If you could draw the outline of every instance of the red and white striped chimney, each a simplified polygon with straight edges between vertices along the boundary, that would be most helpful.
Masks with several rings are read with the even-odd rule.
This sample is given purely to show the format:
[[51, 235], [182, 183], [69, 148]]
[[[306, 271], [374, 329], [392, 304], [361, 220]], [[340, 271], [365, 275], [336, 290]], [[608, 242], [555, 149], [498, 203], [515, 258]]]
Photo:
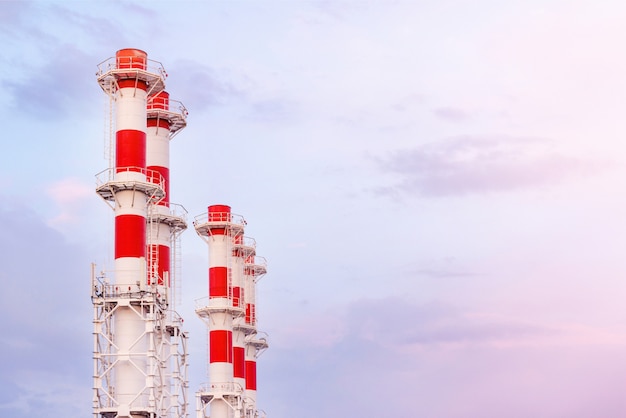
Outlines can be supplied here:
[[255, 250], [246, 257], [244, 266], [245, 296], [246, 307], [245, 322], [249, 330], [249, 334], [246, 338], [245, 353], [245, 379], [246, 409], [256, 414], [257, 392], [257, 358], [261, 351], [269, 347], [265, 338], [260, 338], [257, 334], [256, 303], [256, 285], [258, 278], [266, 273], [265, 263], [258, 262], [263, 258], [257, 259]]
[[154, 284], [168, 288], [171, 284], [170, 269], [171, 264], [170, 248], [172, 233], [168, 220], [170, 213], [170, 170], [169, 166], [170, 154], [169, 142], [171, 133], [171, 120], [169, 116], [169, 93], [162, 91], [149, 97], [147, 105], [148, 114], [147, 121], [147, 131], [146, 162], [149, 175], [162, 178], [165, 197], [154, 205], [150, 207], [151, 211], [147, 234], [148, 240], [147, 254], [148, 264], [148, 284]]
[[[249, 247], [245, 241], [243, 229], [233, 236], [232, 263], [233, 307], [241, 309], [242, 314], [245, 306], [244, 262], [246, 255], [249, 251]], [[236, 317], [233, 321], [233, 351], [234, 373], [234, 383], [238, 385], [242, 392], [245, 390], [245, 341], [246, 333], [245, 328], [241, 326], [242, 317]]]
[[[121, 293], [138, 291], [145, 285], [146, 275], [146, 214], [150, 187], [142, 186], [155, 179], [146, 179], [146, 111], [148, 79], [140, 75], [147, 70], [147, 53], [137, 49], [123, 49], [116, 53], [116, 70], [130, 70], [126, 73], [116, 72], [117, 89], [115, 93], [116, 109], [115, 183], [129, 185], [116, 192], [115, 219], [115, 275], [117, 291]], [[114, 317], [116, 342], [119, 354], [119, 360], [115, 365], [115, 385], [117, 399], [120, 404], [118, 416], [131, 416], [132, 409], [143, 410], [150, 403], [143, 389], [146, 384], [147, 361], [145, 354], [148, 350], [148, 339], [145, 334], [145, 325], [141, 316], [132, 307], [119, 306]]]
[[[232, 306], [231, 297], [232, 291], [230, 277], [231, 236], [230, 232], [231, 216], [231, 208], [226, 205], [213, 205], [208, 207], [209, 259], [209, 307], [213, 308], [209, 328], [209, 372], [212, 388], [218, 391], [232, 392], [234, 370], [233, 365], [233, 317], [231, 311]], [[217, 418], [229, 418], [231, 407], [225, 400], [216, 398], [212, 402], [210, 408], [210, 416]]]
[[[148, 206], [147, 237], [147, 284], [154, 287], [161, 305], [170, 308], [166, 313], [169, 325], [173, 325], [178, 316], [175, 312], [175, 296], [172, 288], [173, 280], [180, 280], [180, 277], [174, 277], [171, 246], [176, 242], [177, 234], [187, 227], [183, 214], [173, 212], [172, 208], [180, 205], [172, 205], [170, 199], [170, 141], [174, 134], [186, 126], [186, 109], [179, 103], [179, 111], [170, 111], [170, 100], [168, 92], [162, 91], [149, 96], [147, 103], [147, 128], [146, 163], [150, 180], [155, 182], [160, 178], [165, 195], [162, 199]], [[171, 333], [154, 333], [158, 356], [165, 361], [160, 361], [161, 377], [176, 376], [176, 364], [170, 360], [178, 351], [173, 345], [176, 340]], [[163, 398], [161, 407], [163, 411], [177, 407], [179, 402], [175, 397], [176, 391], [170, 393], [170, 386], [179, 382], [175, 380], [169, 382], [162, 392]]]
[[259, 412], [256, 407], [256, 358], [267, 346], [266, 338], [260, 338], [256, 329], [256, 313], [255, 288], [257, 279], [266, 272], [265, 262], [260, 263], [256, 256], [256, 244], [253, 239], [244, 236], [244, 219], [231, 214], [230, 207], [225, 205], [213, 205], [208, 207], [208, 214], [206, 222], [203, 215], [196, 217], [194, 223], [197, 233], [209, 243], [209, 300], [196, 307], [196, 313], [207, 322], [209, 330], [209, 384], [196, 393], [198, 417], [208, 418], [259, 417]]
[[[114, 156], [109, 168], [98, 175], [96, 191], [114, 210], [114, 280], [111, 285], [106, 276], [92, 276], [92, 300], [94, 307], [94, 416], [130, 418], [182, 415], [186, 410], [186, 334], [181, 330], [182, 320], [171, 308], [168, 297], [171, 274], [170, 242], [177, 243], [177, 233], [186, 228], [185, 213], [174, 215], [169, 198], [169, 141], [174, 133], [186, 125], [186, 109], [180, 104], [178, 113], [169, 111], [169, 95], [163, 91], [166, 74], [160, 63], [150, 60], [144, 51], [137, 49], [120, 49], [115, 56], [99, 64], [98, 82], [110, 99], [112, 120], [110, 126], [115, 126]], [[106, 181], [101, 177], [103, 173], [108, 174]]]
[[[147, 83], [129, 72], [129, 78], [117, 77], [118, 89], [116, 93], [116, 140], [115, 181], [146, 182], [146, 117]], [[118, 203], [115, 207], [115, 252], [116, 282], [119, 287], [136, 285], [138, 275], [145, 271], [146, 210], [148, 198], [144, 192], [130, 188], [117, 193], [116, 198]], [[147, 53], [134, 49], [122, 49], [116, 55], [118, 69], [133, 69], [146, 70]]]

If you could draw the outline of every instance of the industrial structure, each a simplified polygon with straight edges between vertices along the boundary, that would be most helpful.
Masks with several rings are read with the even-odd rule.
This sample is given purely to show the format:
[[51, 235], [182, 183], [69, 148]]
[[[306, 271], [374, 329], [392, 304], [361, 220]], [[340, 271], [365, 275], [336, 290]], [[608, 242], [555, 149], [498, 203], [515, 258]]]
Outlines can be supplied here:
[[194, 221], [195, 232], [207, 242], [209, 250], [209, 276], [208, 297], [196, 300], [196, 314], [205, 321], [208, 330], [209, 344], [208, 354], [209, 360], [208, 373], [210, 382], [202, 386], [196, 394], [196, 406], [197, 418], [258, 418], [266, 415], [256, 407], [256, 359], [268, 346], [265, 336], [258, 333], [256, 325], [256, 283], [266, 272], [266, 263], [264, 258], [256, 256], [256, 242], [243, 234], [246, 223], [243, 217], [231, 213], [231, 208], [226, 205], [213, 205], [208, 207], [207, 213], [197, 216]]
[[[97, 81], [109, 99], [108, 131], [109, 141], [109, 167], [97, 175], [96, 191], [114, 211], [114, 266], [112, 271], [97, 272], [92, 265], [93, 341], [93, 418], [189, 418], [187, 334], [182, 328], [182, 319], [175, 310], [180, 301], [180, 234], [187, 228], [185, 208], [170, 201], [170, 184], [169, 150], [170, 140], [186, 126], [187, 109], [179, 102], [171, 100], [165, 89], [166, 74], [161, 63], [148, 59], [146, 52], [136, 49], [123, 49], [98, 65]], [[266, 260], [256, 255], [256, 242], [244, 235], [245, 221], [225, 205], [214, 205], [194, 221], [195, 230], [209, 245], [209, 277], [208, 296], [196, 301], [196, 313], [206, 324], [209, 338], [208, 381], [196, 394], [196, 418], [258, 418], [266, 416], [256, 405], [256, 359], [267, 347], [266, 337], [256, 330], [256, 283], [266, 272]]]
[[161, 64], [148, 59], [145, 52], [134, 49], [124, 49], [98, 66], [97, 81], [110, 99], [110, 122], [115, 135], [115, 148], [111, 147], [110, 167], [97, 175], [97, 193], [113, 208], [115, 217], [114, 274], [92, 272], [92, 298], [94, 310], [94, 354], [93, 416], [106, 418], [187, 417], [187, 335], [182, 329], [182, 320], [175, 311], [176, 291], [179, 285], [176, 275], [179, 235], [186, 227], [186, 213], [182, 206], [172, 204], [169, 199], [169, 140], [186, 126], [187, 111], [179, 102], [172, 111], [168, 93], [164, 91], [166, 74]]

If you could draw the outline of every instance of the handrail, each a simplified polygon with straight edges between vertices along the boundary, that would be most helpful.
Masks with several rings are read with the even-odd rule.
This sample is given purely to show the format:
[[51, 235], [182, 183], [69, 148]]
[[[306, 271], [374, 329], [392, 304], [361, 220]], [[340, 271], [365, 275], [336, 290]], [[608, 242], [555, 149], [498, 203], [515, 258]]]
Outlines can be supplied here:
[[205, 213], [195, 216], [193, 223], [195, 225], [201, 225], [213, 222], [218, 223], [227, 223], [244, 226], [247, 224], [245, 220], [242, 215], [235, 214], [228, 212], [211, 212], [211, 220], [209, 220], [209, 213]]
[[245, 266], [256, 266], [267, 267], [267, 261], [265, 257], [259, 256], [255, 256], [253, 262], [248, 263], [247, 261], [245, 264]]
[[152, 183], [164, 190], [165, 181], [161, 173], [155, 170], [139, 167], [127, 166], [129, 167], [122, 167], [108, 168], [96, 174], [96, 187], [99, 187], [109, 183], [118, 181], [115, 176], [122, 173], [136, 173], [143, 174], [146, 178], [145, 183]]
[[[121, 71], [126, 72], [135, 71], [156, 74], [164, 80], [167, 78], [167, 74], [161, 62], [144, 58], [146, 57], [136, 57], [140, 59], [135, 63], [141, 65], [133, 65], [132, 59], [135, 57], [111, 57], [106, 59], [97, 65], [98, 69], [96, 76], [99, 77], [106, 73], [113, 71]], [[123, 65], [120, 65], [121, 61], [124, 61]]]
[[[169, 202], [167, 206], [169, 210], [169, 216], [174, 218], [178, 218], [187, 223], [187, 217], [188, 213], [184, 206], [180, 204], [174, 203]], [[159, 210], [166, 206], [151, 206], [148, 214], [151, 216], [157, 215]]]
[[246, 236], [244, 236], [243, 239], [243, 243], [238, 245], [244, 245], [242, 246], [250, 247], [256, 249], [256, 241], [254, 238]]
[[199, 298], [194, 301], [195, 309], [200, 309], [204, 308], [208, 306], [208, 302], [209, 298], [208, 296], [204, 296], [206, 297]]
[[169, 122], [170, 139], [174, 137], [180, 130], [186, 127], [188, 112], [185, 106], [179, 101], [173, 100], [169, 100], [167, 104], [160, 104], [159, 102], [153, 103], [149, 97], [147, 104], [147, 114], [148, 118], [160, 118]]
[[[195, 299], [194, 302], [195, 310], [203, 309], [212, 307], [218, 309], [228, 308], [239, 309], [243, 309], [243, 302], [244, 302], [243, 298], [231, 296], [221, 298], [217, 298], [209, 296], [205, 296], [201, 298]], [[210, 303], [211, 299], [226, 299], [232, 303], [227, 306], [212, 306]]]
[[[135, 298], [139, 297], [142, 298], [147, 295], [157, 294], [156, 290], [142, 290], [135, 286], [128, 286], [128, 289], [120, 289], [124, 285], [110, 284], [105, 284], [101, 283], [94, 286], [92, 290], [92, 297], [97, 298]], [[132, 287], [136, 287], [133, 290]]]
[[201, 384], [199, 392], [213, 392], [218, 391], [225, 392], [238, 393], [243, 391], [243, 390], [240, 384], [232, 382], [214, 382], [210, 383], [205, 383]]
[[183, 324], [184, 320], [180, 315], [178, 312], [172, 310], [168, 310], [169, 317], [168, 317], [170, 324], [174, 324], [179, 326]]
[[187, 117], [189, 113], [187, 109], [182, 102], [181, 102], [177, 100], [171, 100], [170, 98], [170, 112], [172, 107], [171, 104], [173, 103], [175, 106], [176, 110], [186, 118], [186, 115]]
[[186, 222], [187, 218], [188, 212], [183, 205], [169, 202], [171, 203], [169, 205], [170, 209], [170, 213], [174, 216], [178, 217], [182, 219]]
[[153, 111], [163, 112], [171, 114], [182, 115], [184, 119], [189, 113], [187, 109], [182, 102], [178, 101], [179, 100], [168, 99], [167, 104], [162, 103], [154, 101], [154, 96], [147, 99], [147, 108], [148, 112]]

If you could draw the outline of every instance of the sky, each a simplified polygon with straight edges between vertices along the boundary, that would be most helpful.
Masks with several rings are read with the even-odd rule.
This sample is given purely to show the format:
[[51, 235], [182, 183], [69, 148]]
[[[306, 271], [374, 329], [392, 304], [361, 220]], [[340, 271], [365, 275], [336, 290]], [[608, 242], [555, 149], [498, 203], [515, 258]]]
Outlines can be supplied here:
[[[302, 1], [1, 1], [0, 6], [0, 119], [4, 125], [0, 163], [1, 282], [0, 301], [0, 416], [31, 417], [44, 411], [70, 418], [91, 416], [92, 348], [91, 262], [101, 269], [113, 266], [113, 212], [95, 193], [96, 174], [108, 167], [108, 99], [96, 82], [97, 66], [123, 48], [140, 48], [167, 69], [167, 91], [189, 109], [188, 126], [171, 141], [171, 201], [185, 206], [191, 220], [213, 204], [228, 204], [248, 222], [246, 233], [257, 240], [257, 253], [268, 260], [268, 273], [257, 285], [259, 330], [267, 333], [270, 347], [258, 360], [258, 405], [270, 418], [329, 418], [393, 416], [399, 418], [585, 418], [626, 416], [623, 382], [626, 377], [626, 258], [621, 254], [626, 245], [626, 121], [626, 60], [623, 51], [625, 4], [617, 1], [546, 0]], [[190, 336], [190, 398], [207, 379], [206, 326], [194, 313], [194, 301], [207, 295], [208, 247], [191, 227], [182, 234], [182, 300], [178, 307]]]

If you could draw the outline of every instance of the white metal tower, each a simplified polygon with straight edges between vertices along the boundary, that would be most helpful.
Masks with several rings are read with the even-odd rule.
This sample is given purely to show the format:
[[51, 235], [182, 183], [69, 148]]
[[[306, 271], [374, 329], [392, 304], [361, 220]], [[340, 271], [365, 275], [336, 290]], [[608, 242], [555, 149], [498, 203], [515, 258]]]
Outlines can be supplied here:
[[[100, 86], [111, 97], [115, 107], [115, 166], [98, 174], [96, 192], [113, 208], [115, 215], [115, 259], [113, 276], [92, 272], [92, 298], [94, 310], [94, 361], [93, 418], [172, 418], [187, 417], [186, 380], [187, 361], [186, 348], [187, 334], [181, 329], [182, 321], [170, 307], [170, 273], [169, 258], [158, 252], [170, 252], [171, 243], [186, 226], [184, 215], [171, 212], [167, 193], [169, 180], [163, 168], [165, 150], [158, 133], [151, 134], [150, 141], [156, 144], [151, 154], [155, 161], [146, 164], [147, 136], [150, 114], [159, 119], [167, 109], [148, 109], [148, 97], [159, 97], [164, 87], [165, 73], [161, 64], [147, 59], [147, 53], [136, 49], [124, 49], [117, 52], [115, 57], [100, 63], [97, 75]], [[184, 124], [185, 113], [173, 118], [175, 127]], [[162, 133], [163, 138], [171, 138], [171, 131]]]
[[209, 244], [209, 296], [196, 301], [196, 313], [207, 324], [209, 341], [209, 363], [208, 372], [212, 382], [203, 386], [196, 394], [196, 409], [198, 418], [238, 418], [242, 416], [243, 406], [243, 388], [234, 382], [233, 354], [233, 318], [245, 315], [242, 306], [233, 305], [232, 280], [232, 237], [243, 233], [244, 222], [243, 218], [232, 215], [230, 207], [225, 205], [213, 205], [208, 208], [208, 214], [196, 217], [194, 224], [197, 233]]
[[209, 343], [209, 362], [208, 373], [210, 381], [196, 392], [196, 406], [197, 418], [256, 418], [265, 415], [256, 409], [256, 358], [267, 346], [266, 338], [258, 338], [256, 329], [255, 298], [255, 287], [257, 278], [266, 273], [265, 262], [258, 264], [255, 258], [256, 244], [253, 239], [244, 236], [245, 221], [241, 217], [231, 214], [231, 207], [224, 205], [213, 205], [208, 207], [208, 213], [196, 217], [194, 224], [197, 233], [209, 244], [209, 297], [196, 300], [196, 314], [207, 323]]

